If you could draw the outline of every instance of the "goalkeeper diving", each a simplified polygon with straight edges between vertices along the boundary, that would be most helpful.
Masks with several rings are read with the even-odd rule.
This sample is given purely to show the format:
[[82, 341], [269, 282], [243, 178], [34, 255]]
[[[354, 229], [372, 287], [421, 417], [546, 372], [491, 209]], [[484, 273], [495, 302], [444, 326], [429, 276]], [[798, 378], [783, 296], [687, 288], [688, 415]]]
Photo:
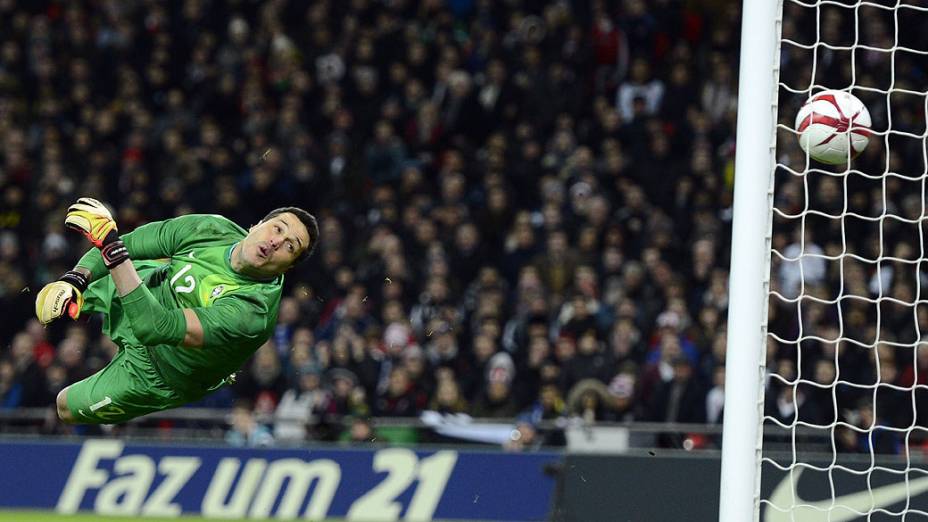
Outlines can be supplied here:
[[61, 390], [56, 398], [58, 416], [67, 423], [112, 424], [195, 401], [228, 382], [231, 375], [271, 336], [276, 324], [285, 271], [310, 256], [320, 237], [315, 217], [298, 207], [284, 207], [272, 211], [247, 231], [220, 215], [188, 215], [146, 224], [120, 237], [113, 217], [102, 203], [92, 198], [81, 198], [67, 210], [66, 226], [83, 234], [94, 246], [62, 278], [43, 287], [36, 298], [36, 314], [43, 325], [65, 316], [75, 319], [81, 314], [99, 312], [103, 314], [103, 330], [119, 347], [111, 362], [96, 373]]

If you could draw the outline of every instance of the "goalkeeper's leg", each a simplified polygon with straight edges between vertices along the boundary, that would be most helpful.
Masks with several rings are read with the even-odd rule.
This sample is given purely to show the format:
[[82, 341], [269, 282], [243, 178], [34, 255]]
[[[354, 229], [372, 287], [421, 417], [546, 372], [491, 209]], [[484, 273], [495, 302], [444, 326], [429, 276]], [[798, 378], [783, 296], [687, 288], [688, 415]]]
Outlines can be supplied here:
[[146, 414], [176, 407], [190, 401], [166, 385], [149, 360], [146, 348], [130, 346], [120, 350], [107, 366], [96, 373], [63, 389], [57, 396], [57, 409], [59, 418], [66, 423], [79, 424], [110, 424], [121, 423]]

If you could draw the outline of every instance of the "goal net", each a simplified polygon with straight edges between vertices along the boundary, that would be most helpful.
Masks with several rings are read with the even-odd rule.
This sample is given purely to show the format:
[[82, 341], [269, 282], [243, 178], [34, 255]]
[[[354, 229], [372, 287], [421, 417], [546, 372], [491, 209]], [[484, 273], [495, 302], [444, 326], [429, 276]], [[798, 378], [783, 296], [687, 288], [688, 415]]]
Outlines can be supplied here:
[[[926, 210], [928, 82], [928, 0], [783, 0], [780, 52], [767, 323], [759, 516], [764, 521], [916, 520], [928, 517], [928, 265], [926, 237]], [[793, 123], [798, 110], [807, 99], [824, 89], [844, 90], [857, 96], [871, 112], [873, 132], [867, 150], [846, 165], [829, 166], [813, 161], [800, 149]]]

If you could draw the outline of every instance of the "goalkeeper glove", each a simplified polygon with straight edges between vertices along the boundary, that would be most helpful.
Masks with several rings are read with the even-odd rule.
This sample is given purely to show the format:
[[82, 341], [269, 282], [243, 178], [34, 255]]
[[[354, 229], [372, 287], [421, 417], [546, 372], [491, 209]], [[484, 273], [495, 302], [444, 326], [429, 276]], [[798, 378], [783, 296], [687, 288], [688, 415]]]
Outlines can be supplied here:
[[83, 294], [88, 285], [88, 279], [81, 273], [73, 270], [67, 272], [58, 280], [44, 286], [39, 292], [36, 299], [36, 316], [42, 324], [47, 324], [66, 314], [73, 319], [77, 319], [84, 301]]
[[78, 202], [70, 206], [65, 221], [65, 226], [81, 233], [95, 246], [100, 249], [104, 263], [109, 270], [129, 258], [127, 249], [119, 238], [116, 224], [111, 214], [102, 203], [92, 198], [78, 198]]

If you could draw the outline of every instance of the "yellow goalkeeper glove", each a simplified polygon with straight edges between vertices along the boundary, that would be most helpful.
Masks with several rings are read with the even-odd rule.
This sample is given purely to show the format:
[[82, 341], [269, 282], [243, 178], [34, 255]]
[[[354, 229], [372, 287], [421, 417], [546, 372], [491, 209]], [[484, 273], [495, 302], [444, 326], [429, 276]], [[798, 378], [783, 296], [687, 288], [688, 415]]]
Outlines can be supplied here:
[[78, 202], [70, 206], [65, 221], [65, 226], [81, 233], [95, 246], [100, 249], [106, 268], [112, 268], [129, 258], [128, 252], [123, 243], [119, 238], [116, 224], [111, 214], [103, 204], [96, 199], [84, 197], [78, 199]]
[[65, 221], [65, 226], [83, 234], [96, 247], [101, 249], [104, 245], [104, 241], [111, 232], [116, 233], [117, 227], [111, 214], [102, 203], [95, 199], [85, 197], [77, 199], [79, 201], [69, 207]]
[[58, 280], [44, 286], [39, 292], [36, 299], [36, 316], [42, 324], [47, 324], [65, 315], [74, 319], [78, 319], [84, 301], [83, 294], [88, 285], [88, 279], [78, 271], [69, 271]]

